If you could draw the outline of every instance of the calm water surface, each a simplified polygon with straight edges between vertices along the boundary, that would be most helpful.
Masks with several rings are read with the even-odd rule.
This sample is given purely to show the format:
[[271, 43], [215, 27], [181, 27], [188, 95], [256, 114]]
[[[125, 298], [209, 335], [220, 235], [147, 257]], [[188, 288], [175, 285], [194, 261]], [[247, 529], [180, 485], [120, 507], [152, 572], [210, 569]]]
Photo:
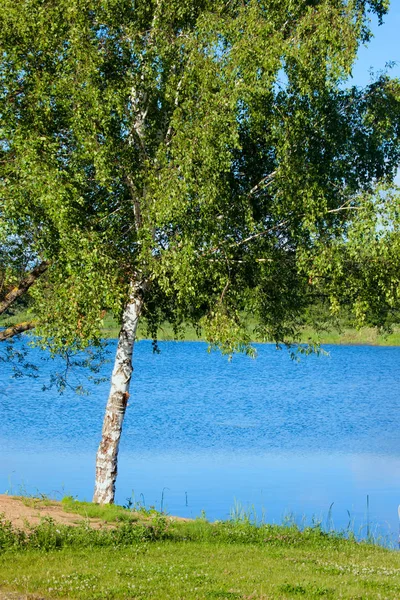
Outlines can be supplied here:
[[[285, 515], [292, 514], [297, 521], [326, 520], [331, 503], [333, 524], [337, 529], [351, 526], [358, 534], [370, 519], [372, 531], [396, 535], [398, 527], [397, 507], [400, 503], [400, 348], [353, 347], [337, 346], [326, 347], [330, 356], [303, 358], [300, 363], [293, 363], [285, 351], [276, 351], [272, 345], [258, 346], [257, 360], [236, 355], [230, 363], [217, 353], [208, 354], [206, 345], [200, 342], [160, 343], [161, 355], [152, 354], [150, 342], [142, 341], [135, 348], [135, 368], [132, 392], [121, 443], [116, 501], [123, 504], [133, 494], [135, 499], [182, 516], [198, 516], [203, 509], [210, 520], [227, 518], [233, 506], [253, 507], [269, 521], [281, 522]], [[43, 392], [41, 388], [57, 365], [52, 361], [43, 361], [39, 350], [32, 349], [30, 360], [40, 365], [40, 378], [12, 380], [10, 367], [0, 362], [0, 446], [1, 450], [0, 491], [75, 495], [82, 499], [91, 500], [95, 458], [109, 384], [85, 384], [92, 390], [89, 396], [81, 397], [68, 390], [60, 397], [55, 390]], [[111, 362], [102, 369], [108, 376], [112, 368]], [[368, 494], [370, 508], [367, 516], [366, 503]], [[115, 341], [111, 341], [110, 350], [115, 351]]]

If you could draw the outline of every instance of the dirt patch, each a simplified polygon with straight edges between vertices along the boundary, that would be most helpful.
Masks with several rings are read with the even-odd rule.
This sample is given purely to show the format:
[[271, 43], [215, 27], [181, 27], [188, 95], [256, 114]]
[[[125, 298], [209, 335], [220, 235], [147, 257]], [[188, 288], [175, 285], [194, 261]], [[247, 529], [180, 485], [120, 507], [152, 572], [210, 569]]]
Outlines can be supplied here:
[[22, 498], [5, 495], [0, 495], [0, 513], [17, 528], [24, 528], [30, 525], [36, 525], [40, 523], [43, 518], [49, 517], [57, 523], [74, 526], [84, 523], [88, 523], [95, 528], [102, 526], [102, 520], [90, 518], [92, 519], [85, 518], [73, 513], [68, 513], [64, 511], [60, 502], [26, 497]]
[[[25, 529], [29, 526], [39, 524], [44, 518], [49, 517], [55, 522], [63, 525], [76, 526], [82, 524], [89, 525], [95, 529], [116, 527], [116, 523], [110, 523], [98, 518], [92, 518], [84, 517], [75, 513], [64, 511], [61, 502], [45, 499], [29, 497], [11, 496], [0, 494], [0, 514], [15, 527], [21, 529]], [[147, 523], [151, 518], [142, 514], [133, 512], [132, 517], [139, 522]], [[187, 522], [193, 520], [183, 517], [175, 517], [168, 516], [169, 521]]]

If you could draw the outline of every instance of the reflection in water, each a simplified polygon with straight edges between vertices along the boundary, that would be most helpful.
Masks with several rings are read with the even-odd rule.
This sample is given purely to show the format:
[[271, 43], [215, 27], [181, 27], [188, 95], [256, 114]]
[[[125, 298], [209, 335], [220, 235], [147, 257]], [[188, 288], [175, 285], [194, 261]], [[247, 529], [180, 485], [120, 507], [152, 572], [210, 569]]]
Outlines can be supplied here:
[[[162, 493], [167, 511], [185, 516], [197, 516], [203, 508], [210, 519], [226, 518], [235, 501], [246, 507], [254, 506], [260, 516], [262, 507], [269, 521], [280, 522], [286, 513], [294, 513], [297, 519], [325, 518], [333, 501], [332, 518], [336, 528], [344, 528], [352, 521], [356, 530], [366, 521], [366, 495], [370, 497], [370, 520], [395, 531], [397, 527], [397, 507], [400, 502], [400, 443], [397, 422], [399, 412], [400, 348], [330, 347], [330, 357], [307, 357], [299, 364], [291, 362], [286, 352], [276, 352], [273, 346], [259, 346], [256, 361], [239, 355], [230, 363], [217, 354], [208, 354], [203, 343], [161, 343], [161, 355], [152, 355], [150, 342], [141, 342], [136, 346], [134, 382], [121, 445], [117, 501], [123, 503], [133, 491], [137, 500], [142, 494], [147, 504], [160, 507]], [[55, 363], [41, 361], [37, 350], [32, 350], [32, 358], [40, 363], [41, 379], [12, 380], [7, 366], [1, 363], [0, 422], [1, 463], [0, 468], [0, 491], [23, 484], [27, 491], [70, 493], [89, 500], [92, 492], [94, 461], [109, 384], [94, 385], [89, 396], [80, 398], [69, 391], [62, 396], [41, 389]], [[110, 363], [104, 371], [112, 371]]]

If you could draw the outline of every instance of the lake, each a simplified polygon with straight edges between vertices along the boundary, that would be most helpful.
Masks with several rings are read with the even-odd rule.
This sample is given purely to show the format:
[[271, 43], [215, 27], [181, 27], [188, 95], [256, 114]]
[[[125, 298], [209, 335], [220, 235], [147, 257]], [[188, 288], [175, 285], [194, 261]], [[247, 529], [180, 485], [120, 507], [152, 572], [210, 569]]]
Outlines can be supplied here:
[[[324, 526], [353, 530], [358, 534], [365, 535], [368, 521], [372, 533], [396, 537], [398, 526], [397, 508], [400, 502], [400, 347], [329, 346], [329, 356], [302, 357], [299, 363], [292, 361], [285, 350], [277, 351], [273, 345], [257, 345], [257, 359], [234, 355], [231, 362], [217, 353], [208, 354], [206, 344], [199, 342], [160, 342], [160, 355], [152, 354], [151, 341], [140, 341], [135, 347], [133, 384], [121, 442], [116, 502], [124, 504], [129, 497], [180, 516], [197, 517], [204, 511], [210, 520], [229, 518], [231, 509], [255, 510], [259, 518], [279, 523], [290, 515], [298, 524], [322, 520]], [[58, 497], [66, 494], [89, 500], [92, 496], [95, 458], [109, 386], [108, 382], [96, 386], [89, 382], [90, 395], [81, 397], [68, 389], [61, 397], [55, 390], [42, 391], [58, 361], [44, 360], [42, 351], [31, 349], [29, 359], [40, 366], [40, 377], [13, 379], [10, 366], [0, 362], [0, 445], [1, 449], [0, 493], [43, 493]], [[103, 367], [103, 374], [108, 377], [113, 367], [111, 362]], [[115, 351], [116, 341], [109, 342], [110, 353]]]

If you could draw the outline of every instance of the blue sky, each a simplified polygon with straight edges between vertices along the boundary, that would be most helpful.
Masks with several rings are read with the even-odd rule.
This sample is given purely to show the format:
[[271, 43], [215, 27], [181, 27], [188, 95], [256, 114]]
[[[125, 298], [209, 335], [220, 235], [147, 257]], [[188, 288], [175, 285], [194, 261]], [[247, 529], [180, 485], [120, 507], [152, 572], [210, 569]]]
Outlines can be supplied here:
[[392, 77], [400, 77], [400, 0], [392, 0], [388, 14], [384, 17], [384, 23], [378, 27], [378, 19], [373, 15], [371, 26], [374, 36], [366, 47], [360, 47], [358, 54], [358, 59], [353, 69], [353, 79], [349, 82], [359, 86], [367, 85], [370, 81], [370, 76], [369, 71], [371, 66], [375, 72], [385, 69], [385, 64], [389, 61], [397, 61], [397, 65], [389, 71]]
[[[358, 54], [358, 58], [353, 69], [353, 77], [348, 83], [359, 86], [366, 86], [371, 80], [370, 71], [371, 67], [375, 73], [385, 69], [385, 64], [390, 61], [396, 61], [397, 63], [389, 72], [390, 76], [400, 78], [400, 0], [392, 0], [389, 12], [385, 17], [383, 24], [379, 27], [377, 18], [373, 15], [371, 26], [374, 36], [367, 46], [360, 47]], [[400, 184], [400, 167], [395, 180], [398, 186]]]

